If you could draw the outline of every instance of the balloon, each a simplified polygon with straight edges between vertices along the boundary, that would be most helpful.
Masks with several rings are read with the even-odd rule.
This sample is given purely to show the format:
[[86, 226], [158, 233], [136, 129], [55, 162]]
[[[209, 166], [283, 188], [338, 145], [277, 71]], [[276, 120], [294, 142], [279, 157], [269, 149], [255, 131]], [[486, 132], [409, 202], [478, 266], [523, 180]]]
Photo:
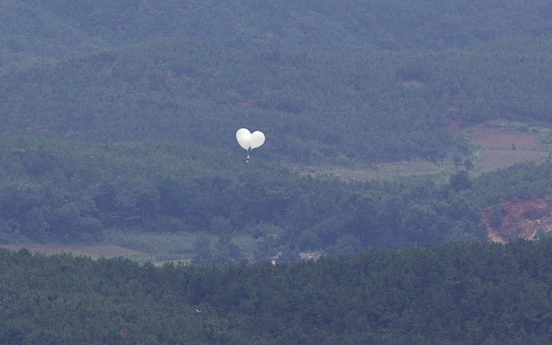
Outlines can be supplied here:
[[249, 130], [245, 128], [240, 128], [236, 133], [236, 138], [238, 139], [241, 135], [245, 134], [249, 134], [249, 135], [251, 134]]
[[263, 145], [265, 141], [265, 136], [262, 132], [258, 131], [256, 131], [251, 134], [251, 149], [254, 149], [259, 147]]
[[247, 161], [249, 162], [250, 157], [249, 156], [249, 150], [257, 148], [263, 145], [265, 141], [265, 136], [262, 132], [258, 131], [251, 133], [248, 129], [244, 128], [240, 128], [236, 133], [236, 137], [238, 142], [240, 146], [248, 152]]
[[246, 150], [250, 150], [249, 149], [251, 145], [251, 134], [249, 130], [245, 128], [240, 128], [236, 133], [236, 137], [240, 146]]
[[248, 133], [244, 133], [237, 138], [239, 144], [243, 149], [248, 150], [251, 146], [252, 139], [252, 135]]

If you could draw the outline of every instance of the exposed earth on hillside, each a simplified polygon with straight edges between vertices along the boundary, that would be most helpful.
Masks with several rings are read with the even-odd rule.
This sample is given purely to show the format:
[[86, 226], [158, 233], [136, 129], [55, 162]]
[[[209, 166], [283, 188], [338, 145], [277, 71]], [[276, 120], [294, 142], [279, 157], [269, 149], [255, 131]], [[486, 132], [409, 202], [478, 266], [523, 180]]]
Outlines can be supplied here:
[[552, 217], [551, 212], [552, 200], [552, 196], [529, 200], [508, 201], [495, 206], [489, 207], [483, 210], [482, 221], [487, 225], [489, 241], [501, 243], [505, 243], [510, 239], [514, 238], [533, 239], [538, 236], [552, 231]]
[[[552, 145], [552, 129], [545, 127], [502, 120], [498, 120], [475, 126], [467, 131], [475, 148], [474, 159], [476, 170], [480, 172], [490, 171], [508, 167], [517, 163], [533, 161], [539, 163], [551, 159]], [[552, 231], [552, 217], [551, 212], [552, 196], [545, 198], [510, 201], [483, 209], [482, 214], [482, 221], [487, 225], [489, 241], [504, 243], [513, 238], [534, 239], [539, 236]]]

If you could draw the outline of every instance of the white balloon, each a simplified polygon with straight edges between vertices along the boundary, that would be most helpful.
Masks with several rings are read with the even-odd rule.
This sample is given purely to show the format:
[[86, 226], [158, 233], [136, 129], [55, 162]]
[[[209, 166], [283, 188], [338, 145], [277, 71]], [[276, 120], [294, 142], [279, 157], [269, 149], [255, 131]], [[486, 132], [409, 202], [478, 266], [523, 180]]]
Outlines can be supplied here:
[[241, 135], [245, 134], [249, 134], [249, 135], [251, 134], [249, 130], [245, 128], [240, 128], [236, 133], [236, 138], [238, 139]]
[[246, 133], [241, 135], [237, 138], [239, 144], [243, 149], [248, 150], [251, 146], [252, 139], [252, 135], [250, 133]]
[[251, 134], [251, 149], [254, 149], [259, 147], [263, 145], [265, 141], [265, 136], [262, 132], [258, 131], [256, 131]]

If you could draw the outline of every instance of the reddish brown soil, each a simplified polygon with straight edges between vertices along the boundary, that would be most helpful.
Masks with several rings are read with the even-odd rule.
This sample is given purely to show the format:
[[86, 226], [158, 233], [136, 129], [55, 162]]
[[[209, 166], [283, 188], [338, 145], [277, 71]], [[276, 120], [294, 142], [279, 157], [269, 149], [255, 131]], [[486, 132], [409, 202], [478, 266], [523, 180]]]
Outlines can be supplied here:
[[533, 161], [541, 161], [541, 152], [537, 152], [533, 151], [531, 152], [525, 151], [509, 152], [507, 153], [499, 151], [485, 151], [482, 155], [479, 163], [482, 168], [487, 171], [495, 170], [508, 167], [518, 163]]
[[[455, 113], [451, 119], [450, 123], [449, 124], [446, 128], [446, 130], [454, 134], [458, 134], [462, 132], [463, 128], [463, 127], [461, 123], [461, 114], [459, 113]], [[457, 109], [452, 107], [448, 110], [453, 110], [457, 111]]]
[[[527, 200], [509, 201], [496, 206], [489, 207], [483, 210], [482, 217], [482, 221], [487, 225], [489, 240], [494, 242], [505, 243], [512, 238], [516, 238], [533, 239], [538, 231], [547, 232], [552, 231], [552, 217], [551, 213], [552, 197]], [[498, 225], [493, 226], [491, 219], [499, 206], [501, 210], [501, 217], [499, 218]]]
[[479, 125], [475, 127], [475, 135], [473, 139], [474, 143], [482, 146], [488, 149], [500, 149], [511, 150], [514, 143], [516, 150], [531, 150], [537, 147], [538, 136], [536, 134], [524, 133], [517, 133], [513, 131], [509, 132], [504, 132], [486, 128], [484, 125]]
[[409, 88], [413, 88], [416, 89], [420, 88], [424, 86], [424, 84], [422, 81], [416, 80], [404, 80], [403, 83], [403, 85]]
[[474, 134], [472, 140], [475, 145], [480, 145], [482, 149], [479, 161], [479, 165], [482, 170], [487, 171], [495, 170], [503, 168], [519, 163], [531, 161], [541, 161], [550, 148], [545, 145], [538, 144], [539, 139], [538, 135], [531, 133], [525, 133], [513, 130], [503, 130], [490, 128], [485, 125], [479, 125], [474, 128]]

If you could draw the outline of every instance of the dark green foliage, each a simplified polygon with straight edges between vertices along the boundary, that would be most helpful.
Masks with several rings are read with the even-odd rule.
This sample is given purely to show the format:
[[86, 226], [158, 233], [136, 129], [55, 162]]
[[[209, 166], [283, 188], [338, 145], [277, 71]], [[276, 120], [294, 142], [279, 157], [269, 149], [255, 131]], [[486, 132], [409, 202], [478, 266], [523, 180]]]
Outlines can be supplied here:
[[[469, 0], [437, 5], [423, 0], [383, 5], [376, 1], [355, 1], [347, 3], [286, 1], [267, 5], [239, 1], [185, 4], [173, 2], [151, 4], [140, 0], [109, 2], [87, 1], [77, 4], [61, 0], [44, 3], [27, 0], [0, 5], [0, 53], [6, 65], [0, 78], [0, 118], [6, 130], [67, 136], [95, 142], [154, 140], [168, 140], [221, 148], [235, 144], [232, 132], [240, 126], [262, 129], [270, 136], [259, 155], [269, 158], [311, 164], [392, 160], [418, 158], [437, 160], [447, 156], [454, 149], [465, 154], [469, 148], [461, 138], [455, 138], [445, 129], [455, 115], [465, 124], [499, 118], [548, 121], [552, 106], [550, 99], [550, 40], [546, 37], [551, 26], [551, 5], [543, 2], [497, 1], [475, 6]], [[46, 157], [28, 163], [31, 171], [51, 162]]]
[[491, 226], [498, 231], [500, 231], [502, 223], [503, 211], [503, 209], [501, 205], [497, 205], [495, 209], [491, 214], [490, 219], [490, 226]]
[[[1, 68], [26, 66], [36, 61], [46, 61], [89, 52], [98, 49], [135, 43], [162, 37], [180, 37], [198, 39], [210, 45], [218, 44], [239, 49], [266, 52], [277, 62], [281, 51], [309, 51], [317, 54], [334, 53], [367, 53], [379, 50], [392, 50], [464, 48], [481, 43], [523, 37], [543, 37], [550, 33], [552, 7], [547, 1], [524, 2], [520, 0], [488, 1], [483, 4], [474, 4], [471, 0], [437, 3], [424, 0], [384, 3], [374, 0], [358, 0], [339, 3], [332, 1], [280, 1], [276, 3], [234, 0], [221, 3], [201, 2], [185, 3], [168, 1], [151, 3], [143, 0], [121, 1], [81, 1], [77, 3], [66, 0], [42, 2], [30, 0], [15, 1], [0, 4], [0, 19], [2, 34], [0, 40]], [[405, 70], [404, 76], [424, 77], [424, 70]]]
[[[0, 344], [363, 344], [550, 344], [552, 306], [549, 294], [550, 242], [517, 242], [504, 246], [475, 243], [487, 237], [480, 219], [482, 208], [508, 200], [551, 195], [551, 163], [520, 165], [473, 179], [468, 142], [449, 131], [452, 118], [462, 126], [500, 118], [519, 121], [551, 121], [550, 84], [552, 7], [547, 1], [428, 2], [334, 1], [283, 1], [268, 4], [261, 1], [190, 2], [23, 0], [0, 3], [0, 120], [4, 130], [0, 142], [0, 243], [19, 241], [96, 244], [107, 233], [193, 233], [192, 262], [218, 266], [142, 266], [126, 260], [97, 260], [60, 255], [51, 257], [33, 256], [25, 249], [16, 253], [0, 251]], [[452, 156], [455, 167], [465, 166], [444, 184], [408, 180], [349, 184], [335, 179], [301, 178], [280, 167], [280, 163], [360, 165], [373, 162], [420, 158], [435, 161]], [[243, 126], [267, 133], [267, 144], [255, 152], [249, 165], [234, 140], [235, 129]], [[325, 258], [316, 263], [279, 264], [299, 260], [300, 250], [347, 255], [370, 248], [419, 247], [367, 252], [349, 257]], [[242, 259], [277, 258], [276, 267], [265, 261], [253, 267], [238, 264]], [[234, 240], [247, 237], [253, 243], [245, 254]], [[498, 206], [490, 221], [499, 225], [501, 214]], [[426, 245], [445, 242], [466, 242], [435, 247]]]
[[[67, 137], [96, 142], [155, 140], [167, 140], [222, 149], [236, 146], [233, 134], [241, 126], [263, 130], [269, 136], [266, 145], [255, 154], [266, 158], [311, 164], [332, 162], [379, 161], [418, 158], [434, 160], [446, 157], [453, 148], [464, 155], [468, 149], [466, 143], [446, 130], [453, 116], [459, 116], [462, 123], [476, 123], [501, 117], [513, 120], [548, 121], [551, 110], [549, 75], [551, 40], [543, 39], [498, 43], [469, 51], [415, 52], [375, 52], [366, 56], [316, 56], [299, 53], [278, 53], [278, 58], [189, 41], [163, 39], [155, 41], [63, 61], [49, 66], [35, 67], [6, 74], [0, 78], [0, 117], [6, 130]], [[46, 156], [29, 163], [29, 171], [53, 163]], [[41, 157], [39, 148], [31, 154]]]
[[457, 192], [467, 189], [469, 189], [472, 187], [472, 183], [470, 181], [468, 177], [468, 171], [466, 170], [462, 170], [452, 175], [449, 179], [449, 186]]
[[[246, 236], [257, 240], [255, 253], [246, 254], [261, 258], [275, 256], [279, 252], [292, 258], [300, 251], [320, 251], [334, 254], [355, 252], [364, 248], [384, 248], [422, 245], [447, 241], [465, 241], [484, 240], [487, 234], [480, 222], [481, 210], [485, 207], [514, 199], [543, 196], [551, 193], [550, 163], [520, 165], [477, 178], [469, 178], [467, 171], [463, 170], [452, 176], [448, 184], [410, 180], [361, 183], [348, 183], [333, 179], [302, 178], [285, 170], [267, 164], [260, 159], [247, 163], [229, 154], [177, 144], [151, 142], [95, 144], [72, 141], [18, 137], [4, 135], [0, 152], [0, 214], [3, 243], [25, 238], [38, 242], [93, 243], [100, 241], [108, 229], [119, 229], [128, 232], [203, 232], [206, 236], [197, 238], [194, 251], [196, 261], [226, 264], [238, 261], [245, 255], [231, 240], [236, 236]], [[38, 164], [42, 168], [28, 169]]]
[[472, 243], [452, 244], [405, 250], [369, 251], [347, 257], [323, 258], [316, 262], [273, 265], [266, 261], [253, 266], [235, 265], [230, 267], [165, 265], [159, 268], [149, 264], [142, 266], [130, 261], [115, 259], [93, 261], [89, 259], [64, 255], [47, 256], [31, 255], [26, 249], [16, 252], [0, 251], [2, 278], [0, 283], [1, 311], [0, 339], [6, 344], [49, 343], [95, 344], [118, 343], [140, 344], [188, 343], [201, 344], [333, 344], [337, 343], [412, 344], [414, 339], [421, 344], [488, 344], [550, 343], [552, 301], [549, 293], [552, 274], [552, 241], [544, 239], [537, 242], [516, 241], [505, 245]]
[[[0, 152], [0, 223], [3, 243], [23, 238], [38, 242], [93, 243], [100, 241], [108, 229], [119, 229], [128, 232], [192, 232], [206, 234], [198, 238], [193, 251], [196, 261], [226, 264], [238, 261], [246, 255], [265, 258], [281, 253], [293, 257], [300, 251], [320, 251], [334, 254], [355, 252], [364, 248], [384, 248], [422, 245], [447, 241], [465, 241], [484, 240], [487, 234], [480, 222], [481, 210], [485, 207], [514, 199], [544, 196], [552, 192], [549, 163], [520, 165], [476, 178], [469, 178], [467, 171], [463, 170], [452, 176], [447, 184], [410, 180], [361, 183], [348, 183], [333, 179], [302, 178], [285, 170], [267, 164], [258, 158], [248, 163], [229, 154], [177, 144], [151, 142], [95, 144], [72, 141], [18, 137], [4, 135]], [[236, 236], [246, 236], [257, 240], [255, 253], [243, 253], [231, 240]]]
[[487, 173], [472, 181], [477, 192], [477, 200], [479, 200], [479, 206], [483, 208], [489, 206], [510, 200], [543, 197], [552, 194], [552, 164], [548, 162], [540, 164], [531, 163], [523, 164], [518, 164], [494, 173]]
[[[481, 209], [511, 199], [544, 196], [551, 193], [549, 163], [521, 165], [471, 180], [464, 169], [452, 176], [448, 184], [441, 185], [430, 182], [392, 182], [346, 183], [331, 179], [302, 178], [267, 165], [258, 159], [249, 165], [238, 157], [183, 145], [155, 143], [96, 144], [6, 136], [2, 138], [0, 181], [0, 211], [3, 242], [23, 235], [34, 241], [46, 241], [92, 243], [102, 239], [105, 229], [118, 228], [126, 231], [155, 232], [201, 232], [218, 237], [218, 241], [206, 245], [198, 243], [195, 250], [198, 262], [229, 263], [240, 259], [242, 255], [230, 239], [237, 234], [266, 239], [258, 244], [257, 256], [263, 258], [274, 255], [279, 251], [322, 251], [336, 254], [355, 251], [368, 247], [388, 247], [421, 245], [453, 240], [469, 241], [485, 239], [485, 232], [480, 223]], [[48, 157], [41, 169], [30, 169], [42, 156]]]

